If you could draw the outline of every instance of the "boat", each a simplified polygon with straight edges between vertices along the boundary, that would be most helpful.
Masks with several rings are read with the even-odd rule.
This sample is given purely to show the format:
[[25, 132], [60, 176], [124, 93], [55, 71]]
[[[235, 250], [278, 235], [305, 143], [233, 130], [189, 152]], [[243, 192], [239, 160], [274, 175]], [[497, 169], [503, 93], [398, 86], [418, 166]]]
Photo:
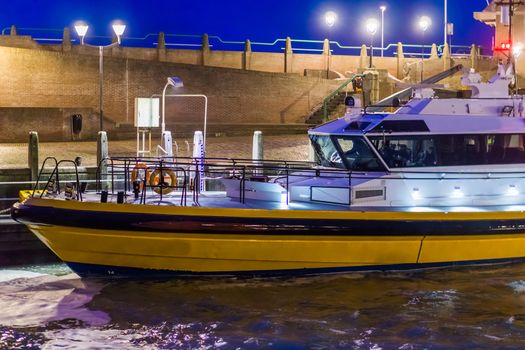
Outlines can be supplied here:
[[[113, 157], [100, 161], [95, 188], [91, 189], [79, 176], [74, 162], [46, 159], [34, 190], [25, 193], [21, 201], [13, 206], [11, 215], [17, 221], [24, 224], [61, 259], [81, 276], [240, 275], [285, 275], [416, 269], [511, 262], [525, 260], [525, 119], [521, 116], [522, 97], [511, 96], [503, 99], [492, 93], [490, 97], [475, 96], [460, 102], [417, 96], [393, 113], [369, 113], [354, 100], [345, 116], [308, 130], [315, 162], [229, 159], [225, 158]], [[44, 170], [50, 161], [53, 169], [44, 181]], [[495, 86], [507, 88], [506, 84], [497, 82]], [[63, 172], [73, 169], [72, 175]]]

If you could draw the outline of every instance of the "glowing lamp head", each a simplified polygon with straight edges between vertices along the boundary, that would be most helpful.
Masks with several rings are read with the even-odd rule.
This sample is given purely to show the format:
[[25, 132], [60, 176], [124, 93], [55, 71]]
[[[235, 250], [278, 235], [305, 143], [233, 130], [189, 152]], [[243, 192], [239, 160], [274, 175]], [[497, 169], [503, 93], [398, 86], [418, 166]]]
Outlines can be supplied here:
[[325, 13], [325, 22], [327, 26], [332, 27], [334, 26], [337, 20], [337, 14], [333, 11], [329, 11]]
[[424, 32], [431, 26], [432, 22], [430, 17], [426, 16], [421, 16], [418, 22], [418, 25], [420, 29]]
[[113, 30], [117, 38], [119, 45], [121, 42], [121, 37], [123, 34], [127, 26], [120, 21], [114, 21], [112, 25]]
[[379, 7], [382, 12], [384, 12], [387, 8], [387, 7], [383, 5]]
[[377, 31], [379, 26], [379, 22], [374, 18], [369, 18], [366, 22], [365, 24], [366, 30], [370, 35], [375, 35]]
[[172, 76], [174, 77], [169, 77], [167, 78], [167, 82], [170, 86], [171, 85], [176, 88], [179, 88], [184, 86], [181, 78], [176, 76]]
[[78, 24], [74, 26], [78, 36], [83, 37], [85, 36], [89, 27], [88, 25], [84, 24]]
[[81, 43], [83, 46], [84, 41], [84, 37], [85, 37], [88, 30], [89, 26], [83, 22], [77, 22], [74, 26], [77, 34], [81, 39]]
[[126, 28], [126, 26], [125, 24], [121, 24], [115, 23], [117, 24], [113, 24], [112, 27], [115, 34], [120, 37], [121, 36], [122, 36]]

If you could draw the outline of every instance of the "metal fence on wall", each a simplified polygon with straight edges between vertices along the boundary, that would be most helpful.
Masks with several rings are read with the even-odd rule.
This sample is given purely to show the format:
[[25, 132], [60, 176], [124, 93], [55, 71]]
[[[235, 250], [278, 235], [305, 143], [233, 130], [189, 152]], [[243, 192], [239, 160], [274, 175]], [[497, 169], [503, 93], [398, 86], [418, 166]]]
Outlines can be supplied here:
[[[30, 28], [17, 28], [17, 35], [29, 35], [40, 44], [62, 44], [64, 29]], [[166, 48], [198, 50], [202, 48], [202, 35], [188, 34], [167, 34], [165, 36]], [[213, 50], [236, 51], [243, 51], [246, 41], [225, 40], [216, 35], [209, 35], [209, 48]], [[324, 41], [320, 40], [292, 39], [291, 38], [293, 53], [322, 53]], [[142, 37], [122, 37], [122, 46], [131, 47], [154, 48], [158, 46], [158, 33], [150, 33]], [[278, 38], [272, 42], [250, 41], [253, 51], [262, 52], [284, 52], [286, 38]], [[405, 56], [412, 57], [430, 56], [432, 45], [410, 44], [402, 44]], [[337, 41], [329, 41], [331, 53], [341, 55], [360, 55], [361, 46], [344, 45]], [[453, 56], [462, 56], [469, 55], [471, 46], [465, 45], [452, 45], [450, 49]], [[84, 40], [94, 45], [111, 43], [112, 36], [89, 36]], [[397, 52], [397, 43], [388, 43], [383, 50], [385, 56], [395, 57]], [[480, 55], [492, 55], [492, 48], [480, 47]], [[11, 28], [7, 27], [2, 30], [2, 35], [10, 35]], [[380, 55], [382, 48], [374, 46], [374, 55]], [[80, 43], [79, 39], [73, 33], [72, 38], [72, 43]], [[444, 45], [437, 45], [439, 56], [443, 51]]]

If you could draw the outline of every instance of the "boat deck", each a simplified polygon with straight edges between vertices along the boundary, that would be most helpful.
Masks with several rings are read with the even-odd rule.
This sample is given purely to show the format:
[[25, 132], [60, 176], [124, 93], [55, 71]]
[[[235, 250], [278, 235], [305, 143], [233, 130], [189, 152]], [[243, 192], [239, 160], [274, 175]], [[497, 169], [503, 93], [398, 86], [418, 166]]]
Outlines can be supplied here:
[[[496, 212], [525, 212], [525, 205], [474, 206], [462, 206], [420, 207], [416, 206], [404, 207], [351, 206], [340, 204], [331, 204], [307, 202], [287, 202], [285, 197], [282, 202], [274, 202], [262, 200], [246, 199], [242, 202], [237, 198], [231, 198], [223, 191], [206, 191], [200, 193], [198, 197], [198, 203], [192, 203], [188, 202], [186, 206], [194, 207], [215, 208], [248, 209], [283, 210], [302, 210], [371, 212], [440, 212], [444, 213], [451, 212], [485, 212], [489, 213]], [[144, 204], [140, 199], [135, 199], [132, 194], [124, 197], [124, 204], [155, 206], [180, 206], [184, 195], [180, 192], [172, 192], [161, 197], [152, 191], [147, 191], [148, 193]], [[94, 192], [86, 192], [83, 196], [83, 201], [88, 202], [100, 203], [100, 193]], [[108, 203], [117, 203], [117, 194], [108, 193]]]

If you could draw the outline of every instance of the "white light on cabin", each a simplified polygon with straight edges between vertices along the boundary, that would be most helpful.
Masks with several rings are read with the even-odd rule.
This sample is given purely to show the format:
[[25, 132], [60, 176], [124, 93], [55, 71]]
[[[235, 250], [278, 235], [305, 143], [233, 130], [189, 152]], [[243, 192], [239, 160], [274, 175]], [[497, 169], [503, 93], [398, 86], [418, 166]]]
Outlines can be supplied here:
[[455, 186], [451, 196], [453, 198], [460, 198], [464, 197], [464, 193], [462, 192], [461, 187], [457, 186]]
[[509, 185], [509, 187], [506, 194], [509, 196], [515, 196], [519, 195], [519, 192], [515, 185]]
[[421, 198], [421, 194], [420, 193], [419, 188], [413, 188], [412, 193], [412, 198], [415, 199], [419, 199]]

